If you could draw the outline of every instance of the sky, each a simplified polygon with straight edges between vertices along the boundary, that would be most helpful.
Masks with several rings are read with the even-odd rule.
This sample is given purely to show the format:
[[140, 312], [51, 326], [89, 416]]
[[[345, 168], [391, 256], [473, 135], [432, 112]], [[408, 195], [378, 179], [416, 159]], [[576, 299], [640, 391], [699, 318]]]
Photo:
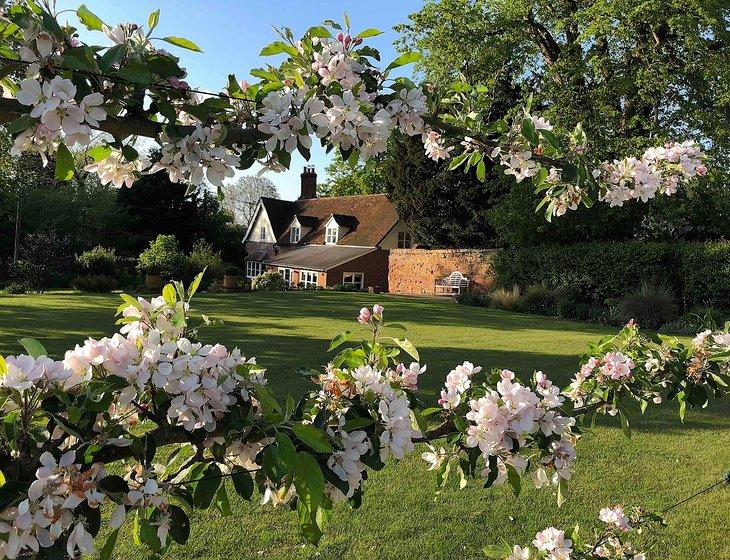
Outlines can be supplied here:
[[[310, 27], [328, 19], [342, 22], [343, 12], [347, 12], [354, 32], [373, 27], [383, 30], [384, 34], [367, 40], [367, 44], [380, 50], [384, 66], [397, 56], [393, 43], [397, 37], [392, 26], [406, 21], [409, 14], [419, 9], [423, 2], [419, 0], [153, 0], [57, 0], [57, 9], [76, 9], [82, 2], [108, 25], [124, 22], [134, 22], [146, 25], [149, 12], [157, 8], [161, 9], [160, 22], [153, 35], [160, 37], [171, 35], [184, 37], [195, 42], [204, 52], [198, 53], [178, 48], [161, 41], [157, 45], [181, 57], [181, 65], [188, 69], [188, 81], [192, 87], [212, 91], [220, 91], [226, 83], [228, 73], [235, 73], [239, 80], [249, 78], [252, 83], [259, 80], [248, 75], [249, 70], [264, 66], [268, 60], [275, 65], [279, 59], [274, 57], [262, 57], [258, 54], [264, 46], [278, 39], [271, 26], [292, 28], [295, 36], [299, 36]], [[299, 193], [299, 176], [306, 161], [295, 152], [289, 172], [281, 173], [268, 172], [264, 175], [274, 182], [282, 199], [295, 199]], [[319, 182], [325, 178], [325, 168], [331, 157], [315, 142], [309, 164], [316, 167]], [[107, 46], [108, 40], [100, 33], [87, 31], [79, 24], [74, 14], [70, 13], [65, 15], [71, 24], [79, 27], [83, 40]], [[259, 168], [253, 167], [244, 173], [255, 174]]]

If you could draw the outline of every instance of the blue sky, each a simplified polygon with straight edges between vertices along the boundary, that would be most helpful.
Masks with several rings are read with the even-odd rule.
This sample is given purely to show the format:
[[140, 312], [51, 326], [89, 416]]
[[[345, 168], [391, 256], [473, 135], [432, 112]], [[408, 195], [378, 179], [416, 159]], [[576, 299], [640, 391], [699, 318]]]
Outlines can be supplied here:
[[[85, 0], [85, 5], [107, 23], [134, 22], [146, 25], [149, 12], [157, 8], [161, 10], [160, 22], [154, 36], [174, 35], [186, 37], [199, 45], [204, 52], [196, 53], [177, 48], [160, 41], [160, 46], [182, 57], [181, 63], [188, 69], [190, 85], [211, 91], [220, 91], [226, 82], [228, 73], [234, 72], [239, 79], [248, 78], [248, 70], [263, 66], [268, 58], [259, 56], [260, 49], [277, 38], [271, 26], [290, 26], [297, 37], [312, 25], [320, 24], [325, 18], [341, 21], [343, 12], [347, 12], [355, 32], [375, 26], [385, 34], [367, 40], [368, 44], [380, 50], [385, 65], [397, 55], [393, 46], [396, 34], [391, 27], [407, 20], [408, 15], [421, 7], [422, 0], [362, 0], [358, 1], [310, 0]], [[291, 170], [285, 173], [266, 173], [276, 185], [282, 198], [293, 199], [299, 194], [299, 175], [305, 161], [296, 153], [292, 160]], [[317, 146], [312, 152], [310, 163], [316, 166], [320, 179], [324, 179], [324, 169], [330, 158]], [[58, 9], [76, 8], [82, 0], [57, 0]], [[95, 43], [107, 45], [106, 38], [95, 32]], [[67, 14], [72, 25], [77, 23], [74, 14]], [[84, 34], [84, 40], [92, 40], [92, 35]], [[253, 174], [257, 169], [247, 171]]]

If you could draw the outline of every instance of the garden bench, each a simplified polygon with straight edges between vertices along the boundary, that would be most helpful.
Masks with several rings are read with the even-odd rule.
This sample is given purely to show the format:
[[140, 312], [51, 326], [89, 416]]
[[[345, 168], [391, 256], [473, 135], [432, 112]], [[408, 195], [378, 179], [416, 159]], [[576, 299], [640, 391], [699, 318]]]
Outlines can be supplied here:
[[469, 283], [469, 279], [460, 272], [455, 270], [454, 272], [442, 279], [438, 280], [434, 283], [434, 294], [437, 295], [443, 294], [448, 295], [460, 294], [462, 290], [467, 290]]

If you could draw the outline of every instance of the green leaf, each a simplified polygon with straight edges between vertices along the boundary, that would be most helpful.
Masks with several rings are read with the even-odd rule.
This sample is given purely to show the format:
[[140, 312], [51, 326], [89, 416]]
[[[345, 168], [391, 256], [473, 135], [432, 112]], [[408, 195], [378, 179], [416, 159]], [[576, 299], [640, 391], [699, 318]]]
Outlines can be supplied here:
[[322, 26], [313, 26], [308, 29], [307, 33], [310, 37], [327, 38], [331, 38], [332, 36], [330, 32], [326, 27]]
[[169, 511], [171, 519], [170, 531], [170, 535], [173, 540], [179, 544], [185, 544], [189, 538], [190, 532], [190, 521], [184, 510], [179, 506], [171, 504], [169, 507]]
[[413, 63], [421, 60], [422, 56], [419, 52], [408, 52], [403, 54], [390, 63], [384, 71], [386, 72], [392, 69]]
[[228, 496], [225, 485], [222, 483], [216, 494], [215, 499], [215, 505], [216, 509], [220, 512], [223, 517], [226, 517], [232, 515], [232, 512]]
[[188, 300], [189, 302], [197, 291], [199, 287], [207, 267], [205, 267], [204, 270], [199, 273], [193, 280], [190, 285], [188, 289]]
[[101, 161], [105, 159], [111, 154], [112, 150], [109, 146], [105, 145], [99, 145], [87, 150], [87, 156], [97, 162]]
[[332, 341], [327, 351], [329, 352], [333, 350], [349, 340], [353, 337], [353, 332], [348, 330], [341, 333], [336, 336]]
[[112, 556], [114, 549], [116, 545], [119, 533], [119, 529], [116, 529], [110, 534], [105, 543], [99, 554], [99, 560], [110, 560]]
[[507, 477], [509, 485], [511, 486], [515, 496], [519, 497], [521, 490], [521, 476], [513, 466], [505, 462], [507, 471]]
[[84, 5], [83, 4], [77, 9], [76, 13], [81, 23], [85, 25], [89, 30], [96, 31], [103, 31], [104, 22]]
[[125, 159], [130, 162], [137, 160], [139, 158], [139, 154], [137, 150], [132, 146], [128, 144], [122, 145], [122, 153]]
[[108, 49], [101, 57], [98, 62], [99, 67], [102, 72], [106, 72], [115, 64], [122, 60], [126, 52], [126, 45], [116, 45]]
[[19, 340], [19, 343], [23, 346], [30, 356], [37, 358], [41, 356], [48, 356], [47, 352], [45, 348], [38, 340], [31, 338], [24, 338]]
[[60, 181], [68, 181], [74, 176], [74, 158], [65, 143], [61, 142], [58, 147], [56, 157], [55, 178]]
[[222, 480], [220, 477], [221, 473], [219, 466], [215, 463], [210, 463], [201, 474], [200, 478], [204, 479], [195, 483], [195, 489], [193, 495], [193, 502], [195, 506], [201, 509], [208, 509], [211, 505]]
[[346, 421], [343, 427], [344, 432], [348, 432], [371, 425], [375, 422], [372, 418], [361, 417], [359, 418], [354, 418]]
[[203, 52], [195, 43], [187, 39], [179, 37], [173, 36], [163, 37], [162, 40], [179, 47], [198, 52]]
[[485, 176], [486, 172], [485, 165], [483, 158], [479, 160], [479, 161], [476, 168], [476, 174], [477, 178], [480, 182], [484, 182], [485, 180]]
[[162, 293], [164, 301], [171, 307], [175, 307], [177, 300], [177, 295], [173, 283], [168, 283], [163, 289]]
[[241, 466], [235, 466], [233, 468], [232, 481], [235, 489], [239, 496], [240, 496], [246, 500], [250, 501], [252, 498], [254, 490], [254, 482], [249, 472]]
[[369, 28], [365, 30], [356, 35], [356, 38], [366, 38], [376, 36], [383, 34], [383, 32], [375, 28]]
[[36, 123], [37, 119], [34, 118], [27, 114], [26, 114], [19, 117], [6, 125], [5, 126], [7, 132], [11, 134], [16, 134], [21, 132], [25, 130]]
[[399, 347], [407, 353], [417, 361], [420, 360], [418, 351], [415, 347], [409, 340], [405, 339], [393, 338], [389, 337], [385, 337], [381, 339], [384, 341], [390, 341]]
[[298, 439], [315, 451], [321, 453], [330, 453], [334, 451], [334, 449], [330, 443], [325, 432], [308, 424], [297, 423], [292, 425], [293, 430]]
[[621, 427], [622, 431], [626, 437], [631, 437], [631, 432], [629, 420], [627, 416], [622, 408], [620, 407], [619, 412]]
[[275, 41], [262, 49], [260, 53], [261, 56], [270, 56], [277, 55], [282, 53], [286, 53], [294, 57], [298, 56], [300, 54], [297, 49], [290, 45], [282, 41]]
[[160, 16], [160, 10], [158, 9], [149, 14], [148, 20], [148, 36], [150, 32], [151, 33], [154, 28], [158, 25]]
[[563, 505], [567, 499], [567, 480], [559, 476], [559, 480], [557, 488], [557, 503], [559, 507]]
[[132, 62], [119, 69], [117, 73], [118, 76], [130, 82], [143, 85], [149, 85], [153, 80], [153, 75], [145, 66], [139, 63]]
[[298, 501], [297, 507], [299, 514], [299, 523], [305, 538], [315, 545], [321, 537], [322, 533], [317, 514], [323, 501], [325, 484], [324, 477], [320, 468], [313, 456], [305, 452], [300, 452], [297, 457], [297, 461], [294, 473], [293, 480], [297, 493]]

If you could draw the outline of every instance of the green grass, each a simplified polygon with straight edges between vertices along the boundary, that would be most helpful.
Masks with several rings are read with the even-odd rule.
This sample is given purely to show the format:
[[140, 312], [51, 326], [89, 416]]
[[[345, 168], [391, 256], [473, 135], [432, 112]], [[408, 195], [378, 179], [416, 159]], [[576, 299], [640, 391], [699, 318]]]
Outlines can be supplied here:
[[[570, 486], [569, 501], [558, 509], [553, 494], [528, 488], [516, 499], [507, 488], [484, 490], [477, 480], [460, 492], [453, 484], [434, 499], [434, 481], [417, 454], [378, 473], [370, 473], [362, 507], [354, 512], [345, 505], [338, 506], [319, 548], [303, 545], [292, 512], [234, 500], [234, 517], [222, 518], [216, 511], [197, 513], [190, 542], [185, 548], [173, 546], [167, 557], [178, 559], [202, 558], [277, 559], [480, 559], [482, 546], [505, 539], [511, 543], [527, 543], [537, 531], [549, 525], [567, 526], [577, 521], [588, 527], [597, 527], [597, 510], [604, 505], [618, 503], [642, 505], [658, 511], [717, 480], [730, 468], [730, 406], [716, 402], [703, 411], [689, 411], [682, 425], [673, 406], [662, 406], [637, 419], [630, 440], [610, 421], [603, 421], [578, 444], [578, 467]], [[507, 367], [525, 376], [540, 368], [561, 384], [566, 384], [588, 342], [614, 330], [556, 319], [459, 306], [447, 301], [326, 292], [272, 293], [198, 296], [196, 308], [225, 322], [225, 326], [204, 333], [205, 339], [238, 346], [268, 368], [269, 381], [280, 396], [288, 392], [299, 396], [310, 386], [292, 372], [297, 365], [320, 366], [326, 362], [328, 341], [336, 334], [352, 326], [359, 307], [381, 301], [389, 319], [406, 324], [428, 370], [420, 382], [423, 388], [436, 390], [451, 367], [466, 359], [485, 367]], [[57, 292], [39, 296], [0, 296], [0, 354], [19, 352], [18, 339], [26, 335], [40, 339], [55, 356], [87, 337], [113, 333], [117, 296]], [[654, 545], [650, 559], [730, 558], [727, 522], [730, 515], [729, 491], [721, 488], [698, 498], [667, 514], [668, 528], [639, 540]], [[121, 540], [116, 559], [131, 559], [141, 557], [128, 537]]]

